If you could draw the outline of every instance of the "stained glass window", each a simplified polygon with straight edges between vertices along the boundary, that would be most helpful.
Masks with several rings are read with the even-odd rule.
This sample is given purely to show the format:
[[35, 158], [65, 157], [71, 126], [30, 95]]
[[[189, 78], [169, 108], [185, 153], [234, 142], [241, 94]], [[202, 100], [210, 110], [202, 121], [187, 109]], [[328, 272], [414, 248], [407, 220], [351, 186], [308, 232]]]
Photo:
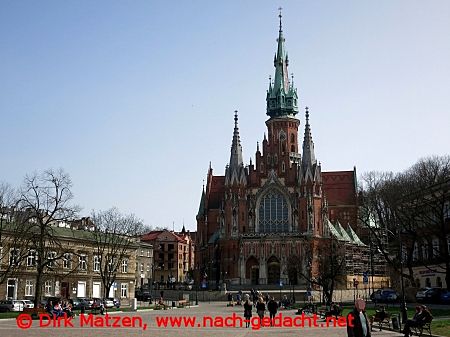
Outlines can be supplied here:
[[260, 202], [259, 209], [259, 232], [266, 233], [285, 232], [289, 232], [289, 213], [287, 201], [285, 197], [282, 194], [275, 190], [271, 190], [262, 197]]

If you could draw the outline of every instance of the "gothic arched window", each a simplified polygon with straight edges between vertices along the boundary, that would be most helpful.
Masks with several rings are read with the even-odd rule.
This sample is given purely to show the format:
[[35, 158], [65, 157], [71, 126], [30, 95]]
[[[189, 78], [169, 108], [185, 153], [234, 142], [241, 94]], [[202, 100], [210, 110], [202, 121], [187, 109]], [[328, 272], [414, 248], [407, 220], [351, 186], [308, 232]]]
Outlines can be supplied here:
[[261, 198], [259, 206], [258, 215], [258, 224], [259, 232], [265, 233], [284, 232], [289, 232], [289, 209], [287, 201], [284, 195], [278, 191], [274, 189], [270, 190]]

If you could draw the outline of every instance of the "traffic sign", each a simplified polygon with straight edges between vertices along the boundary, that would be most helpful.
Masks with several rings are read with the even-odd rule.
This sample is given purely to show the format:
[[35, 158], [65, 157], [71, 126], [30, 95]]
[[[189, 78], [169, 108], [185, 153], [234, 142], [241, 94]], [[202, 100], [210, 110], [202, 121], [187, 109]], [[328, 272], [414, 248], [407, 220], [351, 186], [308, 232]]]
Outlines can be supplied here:
[[368, 272], [364, 272], [363, 275], [363, 284], [367, 284], [369, 283]]

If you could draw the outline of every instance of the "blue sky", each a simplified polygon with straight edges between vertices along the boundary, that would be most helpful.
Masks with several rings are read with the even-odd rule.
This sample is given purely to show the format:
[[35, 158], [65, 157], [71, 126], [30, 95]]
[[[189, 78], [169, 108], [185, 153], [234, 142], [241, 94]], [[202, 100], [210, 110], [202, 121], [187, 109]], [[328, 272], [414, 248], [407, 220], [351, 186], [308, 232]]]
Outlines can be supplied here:
[[123, 212], [133, 212], [149, 225], [181, 228], [183, 222], [193, 231], [203, 180], [211, 160], [214, 173], [221, 175], [228, 160], [233, 130], [233, 111], [238, 108], [241, 139], [246, 163], [254, 156], [257, 141], [261, 141], [265, 130], [265, 97], [269, 76], [274, 74], [273, 62], [278, 28], [278, 6], [283, 6], [283, 25], [290, 65], [300, 97], [302, 135], [304, 123], [303, 108], [309, 106], [316, 153], [324, 171], [357, 169], [358, 174], [373, 170], [402, 171], [423, 156], [450, 154], [450, 1], [392, 0], [360, 1], [164, 1], [14, 1], [0, 0], [0, 105], [1, 149], [0, 180], [18, 186], [26, 173], [61, 167], [69, 173], [74, 183], [75, 202], [83, 208], [82, 215], [116, 206]]

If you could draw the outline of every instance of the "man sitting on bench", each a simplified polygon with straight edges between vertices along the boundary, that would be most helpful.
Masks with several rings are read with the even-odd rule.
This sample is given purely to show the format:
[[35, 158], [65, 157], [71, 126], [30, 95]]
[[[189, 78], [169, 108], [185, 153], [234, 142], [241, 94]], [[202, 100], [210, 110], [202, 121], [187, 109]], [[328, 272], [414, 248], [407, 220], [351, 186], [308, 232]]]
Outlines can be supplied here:
[[411, 327], [422, 327], [427, 323], [431, 322], [432, 318], [433, 318], [430, 312], [427, 308], [426, 306], [423, 305], [416, 307], [416, 312], [412, 320], [407, 320], [406, 324], [405, 324], [403, 332], [405, 337], [407, 337], [411, 335]]

